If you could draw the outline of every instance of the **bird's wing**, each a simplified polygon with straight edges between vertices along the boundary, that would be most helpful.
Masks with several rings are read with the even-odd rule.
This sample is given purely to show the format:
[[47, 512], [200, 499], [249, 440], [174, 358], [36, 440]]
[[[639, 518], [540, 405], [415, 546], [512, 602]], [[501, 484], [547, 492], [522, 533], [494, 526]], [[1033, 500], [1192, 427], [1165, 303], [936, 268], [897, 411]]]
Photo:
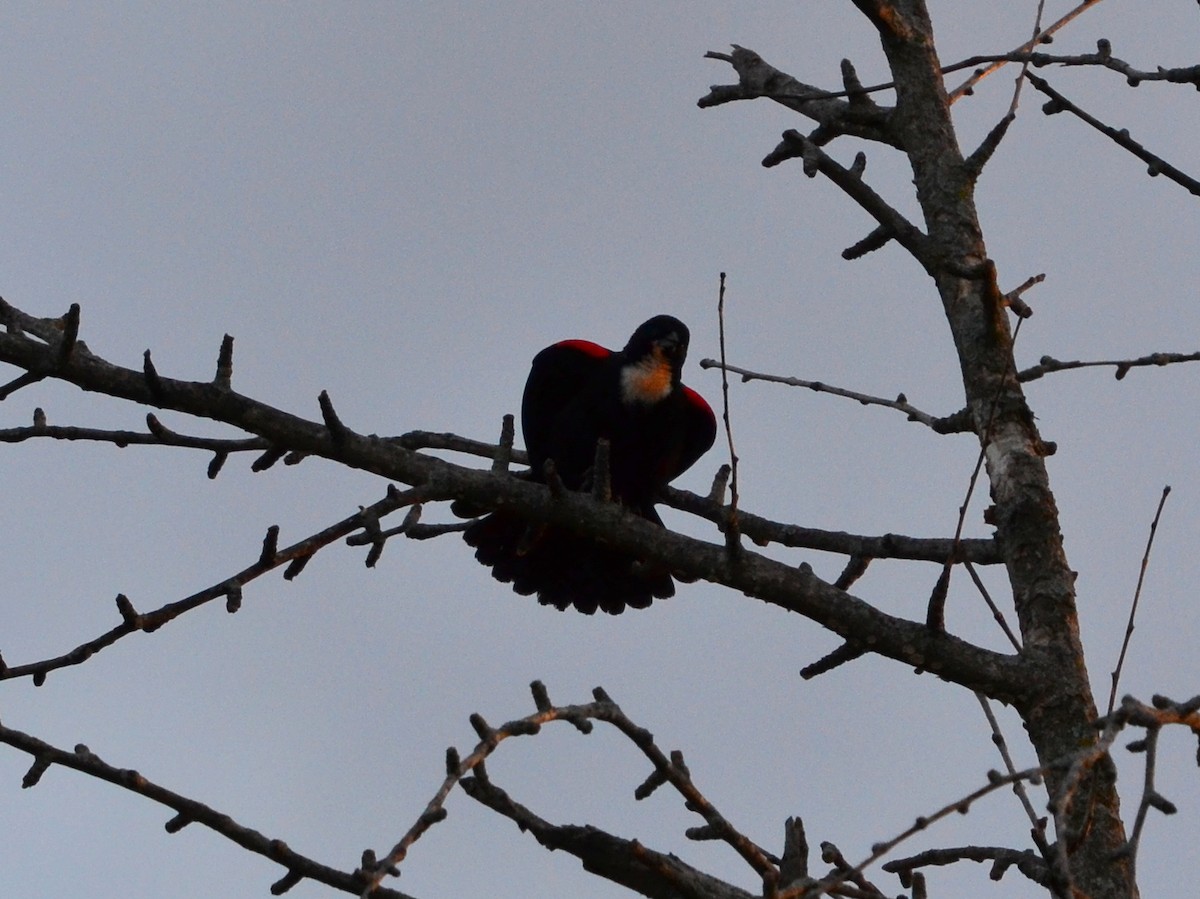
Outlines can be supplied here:
[[604, 367], [604, 362], [612, 356], [612, 351], [592, 342], [581, 340], [566, 340], [545, 348], [534, 357], [526, 384], [522, 402], [522, 431], [536, 476], [550, 452], [556, 421], [565, 407], [583, 392], [588, 384], [600, 374]]
[[700, 394], [688, 387], [683, 386], [684, 409], [683, 426], [685, 433], [677, 463], [667, 480], [672, 480], [688, 469], [713, 445], [716, 434], [716, 418], [710, 406]]

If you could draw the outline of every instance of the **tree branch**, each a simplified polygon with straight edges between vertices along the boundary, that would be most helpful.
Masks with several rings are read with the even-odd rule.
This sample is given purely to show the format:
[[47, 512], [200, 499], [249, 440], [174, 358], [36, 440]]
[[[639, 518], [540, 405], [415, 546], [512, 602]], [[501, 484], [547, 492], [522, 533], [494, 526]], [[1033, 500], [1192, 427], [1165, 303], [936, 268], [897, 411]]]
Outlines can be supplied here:
[[1161, 367], [1171, 364], [1200, 361], [1200, 352], [1192, 353], [1164, 353], [1158, 352], [1134, 359], [1120, 360], [1060, 361], [1050, 356], [1041, 357], [1039, 364], [1020, 371], [1017, 376], [1022, 383], [1039, 379], [1049, 373], [1088, 367], [1114, 367], [1116, 380], [1122, 380], [1131, 369], [1137, 367], [1156, 366]]
[[370, 522], [397, 509], [433, 498], [427, 488], [404, 491], [390, 490], [388, 496], [372, 505], [282, 550], [277, 549], [273, 542], [278, 530], [268, 532], [272, 541], [269, 552], [263, 550], [253, 564], [209, 587], [147, 613], [136, 613], [129, 599], [122, 594], [116, 598], [123, 622], [103, 634], [78, 646], [64, 655], [35, 662], [9, 667], [0, 660], [0, 680], [29, 676], [38, 687], [44, 683], [48, 672], [82, 663], [122, 638], [136, 632], [151, 633], [189, 611], [223, 597], [227, 598], [227, 611], [236, 612], [240, 606], [243, 585], [287, 563], [284, 578], [292, 580], [316, 552], [333, 542], [368, 526]]
[[1161, 174], [1183, 187], [1192, 195], [1200, 196], [1200, 181], [1188, 175], [1156, 155], [1146, 150], [1144, 146], [1131, 138], [1127, 129], [1116, 129], [1095, 118], [1067, 99], [1041, 78], [1030, 73], [1026, 76], [1034, 87], [1052, 99], [1043, 106], [1043, 111], [1049, 116], [1066, 110], [1106, 136], [1116, 144], [1147, 163], [1149, 176], [1155, 177]]
[[491, 784], [484, 762], [505, 741], [513, 737], [537, 735], [544, 724], [566, 720], [586, 735], [591, 732], [594, 719], [611, 724], [644, 753], [654, 766], [654, 772], [635, 792], [635, 799], [645, 798], [657, 787], [670, 782], [685, 800], [688, 808], [702, 815], [713, 834], [701, 836], [688, 832], [693, 839], [718, 838], [729, 844], [769, 884], [778, 879], [776, 860], [734, 828], [694, 784], [678, 752], [669, 759], [658, 747], [649, 731], [634, 724], [600, 687], [594, 690], [594, 703], [554, 707], [543, 684], [538, 680], [530, 684], [537, 712], [492, 729], [480, 714], [471, 715], [471, 722], [480, 739], [470, 754], [462, 759], [452, 746], [447, 752], [447, 771], [443, 782], [420, 816], [395, 846], [366, 873], [370, 886], [381, 882], [386, 874], [398, 875], [397, 867], [406, 857], [409, 849], [431, 825], [445, 818], [445, 802], [456, 783], [478, 801], [516, 822], [550, 849], [563, 848], [582, 859], [587, 869], [651, 896], [679, 896], [674, 890], [685, 889], [684, 896], [741, 898], [750, 895], [667, 856], [648, 850], [637, 843], [616, 838], [593, 827], [553, 826], [509, 798], [506, 792]]
[[754, 899], [755, 895], [711, 876], [687, 864], [672, 854], [664, 854], [648, 848], [636, 840], [623, 839], [589, 825], [558, 825], [552, 824], [510, 798], [507, 793], [487, 780], [473, 777], [462, 780], [462, 787], [467, 794], [486, 807], [514, 821], [522, 830], [531, 833], [540, 844], [549, 850], [563, 850], [580, 859], [585, 870], [612, 881], [651, 899]]
[[758, 380], [805, 388], [814, 391], [852, 399], [863, 405], [876, 405], [894, 409], [904, 413], [909, 421], [918, 422], [941, 434], [970, 432], [972, 428], [960, 418], [937, 418], [910, 404], [902, 392], [894, 401], [827, 384], [823, 382], [757, 372], [711, 359], [706, 358], [699, 361], [701, 369], [720, 368], [741, 376], [743, 382]]
[[[245, 849], [284, 866], [288, 871], [272, 888], [272, 893], [278, 895], [305, 877], [345, 892], [360, 895], [368, 881], [357, 872], [346, 872], [325, 865], [292, 850], [281, 840], [269, 838], [258, 831], [239, 824], [229, 816], [206, 805], [156, 784], [134, 770], [120, 768], [107, 764], [80, 743], [71, 753], [20, 731], [0, 725], [0, 742], [33, 756], [34, 762], [21, 785], [26, 788], [34, 786], [51, 766], [58, 765], [75, 770], [141, 795], [172, 809], [178, 814], [165, 824], [168, 833], [176, 833], [189, 823], [199, 823]], [[371, 895], [390, 899], [412, 899], [406, 893], [381, 887]]]
[[709, 93], [696, 104], [703, 109], [739, 100], [768, 98], [818, 122], [825, 141], [843, 134], [892, 145], [898, 146], [889, 126], [890, 111], [868, 102], [862, 102], [865, 93], [860, 85], [849, 87], [846, 93], [855, 95], [858, 99], [852, 102], [802, 82], [768, 64], [756, 52], [734, 44], [731, 54], [709, 51], [704, 57], [728, 62], [740, 76], [738, 85], [713, 85]]
[[[897, 618], [817, 578], [807, 566], [797, 569], [748, 551], [731, 561], [723, 547], [671, 532], [613, 505], [596, 503], [588, 496], [565, 491], [556, 494], [541, 485], [463, 467], [402, 448], [396, 441], [359, 434], [347, 428], [335, 439], [325, 424], [305, 420], [209, 383], [180, 381], [155, 375], [153, 387], [144, 373], [116, 366], [91, 353], [80, 341], [67, 362], [52, 368], [52, 376], [92, 391], [224, 422], [266, 439], [272, 446], [319, 455], [352, 467], [427, 490], [430, 497], [462, 499], [471, 505], [490, 510], [502, 504], [518, 515], [603, 539], [611, 545], [690, 576], [720, 583], [785, 609], [800, 613], [846, 638], [862, 640], [872, 650], [978, 690], [1000, 701], [1018, 702], [1029, 698], [1031, 685], [1017, 659], [977, 647], [946, 634], [931, 634], [922, 624]], [[47, 365], [52, 347], [13, 331], [0, 334], [0, 360], [32, 371]], [[0, 320], [39, 322], [5, 304], [0, 309]]]
[[805, 175], [812, 177], [819, 172], [828, 178], [878, 222], [879, 226], [906, 249], [922, 267], [931, 273], [938, 268], [940, 261], [933, 244], [925, 234], [890, 205], [863, 180], [861, 163], [849, 169], [839, 164], [820, 147], [817, 141], [793, 129], [783, 132], [781, 143], [761, 161], [764, 167], [772, 167], [792, 158], [803, 158]]

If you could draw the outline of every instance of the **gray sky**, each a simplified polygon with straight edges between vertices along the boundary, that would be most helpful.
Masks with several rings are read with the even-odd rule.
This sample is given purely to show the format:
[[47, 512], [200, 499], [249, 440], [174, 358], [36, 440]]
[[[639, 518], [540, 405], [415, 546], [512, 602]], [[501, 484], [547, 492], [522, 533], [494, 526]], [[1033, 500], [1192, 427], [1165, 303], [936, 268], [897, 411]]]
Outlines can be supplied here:
[[[733, 72], [702, 54], [739, 42], [800, 79], [834, 88], [845, 55], [869, 84], [886, 74], [875, 34], [848, 2], [789, 3], [427, 4], [14, 4], [0, 12], [0, 112], [8, 126], [0, 161], [0, 295], [33, 314], [55, 316], [79, 301], [89, 348], [116, 363], [137, 366], [147, 346], [166, 376], [208, 379], [223, 333], [235, 335], [235, 388], [311, 419], [324, 388], [350, 428], [389, 435], [420, 427], [493, 439], [503, 413], [516, 410], [529, 358], [547, 342], [581, 336], [616, 347], [649, 315], [668, 311], [692, 326], [692, 360], [716, 355], [716, 274], [728, 271], [729, 358], [750, 367], [908, 399], [934, 415], [960, 408], [961, 387], [940, 305], [924, 274], [894, 245], [852, 264], [838, 254], [871, 230], [869, 219], [828, 183], [758, 162], [800, 118], [765, 101], [698, 111], [694, 101]], [[5, 724], [133, 768], [332, 865], [352, 869], [366, 846], [385, 852], [413, 822], [441, 781], [446, 746], [472, 746], [471, 711], [498, 722], [532, 712], [527, 683], [540, 677], [558, 703], [586, 701], [599, 683], [666, 747], [683, 749], [697, 783], [738, 828], [778, 852], [784, 817], [802, 815], [812, 843], [832, 839], [850, 858], [980, 784], [998, 761], [976, 701], [964, 691], [872, 658], [806, 683], [796, 673], [837, 643], [810, 622], [705, 584], [620, 619], [559, 614], [498, 586], [455, 537], [428, 543], [390, 542], [377, 569], [365, 570], [361, 549], [328, 548], [291, 584], [274, 575], [252, 584], [236, 617], [216, 603], [33, 685], [6, 681], [0, 711]], [[380, 498], [386, 485], [317, 460], [252, 476], [242, 458], [209, 483], [205, 456], [173, 450], [42, 443], [5, 447], [7, 540], [1, 565], [0, 648], [11, 665], [59, 654], [115, 625], [118, 591], [144, 611], [199, 590], [251, 563], [270, 524], [290, 543]], [[1042, 116], [1040, 96], [1027, 87], [1018, 120], [979, 185], [980, 216], [1005, 289], [1045, 271], [1018, 343], [1020, 363], [1196, 350], [1196, 200], [1071, 118]], [[1194, 649], [1197, 509], [1195, 393], [1200, 370], [1183, 366], [1113, 378], [1110, 370], [1056, 374], [1027, 388], [1045, 437], [1060, 447], [1049, 465], [1078, 582], [1083, 631], [1099, 701], [1105, 701], [1150, 518], [1163, 484], [1172, 485], [1121, 690], [1190, 697], [1200, 681]], [[847, 531], [950, 535], [977, 449], [970, 437], [939, 437], [891, 412], [774, 385], [733, 385], [744, 508], [782, 520]], [[0, 751], [0, 881], [7, 896], [263, 896], [282, 871], [196, 826], [167, 837], [164, 808], [59, 768], [22, 792], [27, 756]], [[753, 891], [754, 875], [726, 848], [681, 837], [697, 820], [666, 790], [639, 804], [631, 796], [649, 769], [633, 747], [602, 728], [586, 739], [565, 725], [505, 746], [488, 766], [499, 784], [551, 821], [595, 824], [670, 852]], [[625, 896], [458, 794], [406, 861], [398, 887], [424, 899], [447, 895]], [[1195, 175], [1195, 92], [1152, 83], [1131, 91], [1114, 72], [1067, 71], [1049, 77], [1073, 99]], [[1194, 2], [1108, 2], [1071, 25], [1051, 49], [1087, 53], [1101, 36], [1138, 67], [1194, 65], [1199, 18]], [[1151, 819], [1140, 864], [1145, 895], [1172, 894], [1166, 859], [1195, 843], [1200, 804], [1191, 743], [1167, 735], [1159, 785], [1182, 814]], [[1031, 32], [1035, 2], [932, 4], [943, 61], [1016, 47]], [[38, 404], [52, 423], [139, 427], [144, 411], [45, 383], [4, 403], [0, 428], [27, 423]], [[973, 841], [1023, 845], [1029, 822], [1006, 793], [902, 850]], [[895, 613], [920, 618], [936, 569], [876, 562], [855, 592]], [[1014, 72], [1002, 71], [955, 108], [969, 148], [1007, 109]], [[965, 578], [956, 578], [947, 614], [955, 632], [999, 649], [1003, 640]], [[1015, 874], [994, 888], [982, 867], [931, 872], [931, 895], [1032, 896]], [[868, 145], [868, 181], [910, 213], [909, 173], [887, 149]], [[719, 445], [678, 483], [702, 491], [723, 458]], [[833, 578], [842, 560], [792, 552], [781, 556]], [[716, 404], [720, 379], [691, 362], [687, 380]], [[1014, 716], [1002, 714], [1019, 765], [1033, 762]], [[1141, 758], [1120, 758], [1125, 796], [1137, 797]], [[179, 431], [214, 433], [213, 427], [163, 415]], [[675, 514], [669, 522], [713, 539], [712, 529]], [[967, 530], [986, 535], [977, 496]], [[841, 139], [832, 152], [846, 162], [859, 147]], [[289, 896], [330, 895], [307, 881]], [[1050, 0], [1047, 21], [1073, 5]]]

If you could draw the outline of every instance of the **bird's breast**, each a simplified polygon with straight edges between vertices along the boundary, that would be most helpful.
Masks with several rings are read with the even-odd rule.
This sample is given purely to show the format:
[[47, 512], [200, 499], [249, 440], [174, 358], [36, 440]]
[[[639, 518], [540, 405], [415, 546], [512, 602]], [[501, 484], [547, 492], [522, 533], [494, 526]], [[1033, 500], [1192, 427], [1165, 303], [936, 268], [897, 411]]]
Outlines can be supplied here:
[[621, 370], [621, 386], [622, 398], [626, 404], [638, 404], [647, 405], [657, 403], [669, 396], [673, 387], [673, 371], [669, 362], [657, 348], [651, 355], [638, 362], [627, 365]]

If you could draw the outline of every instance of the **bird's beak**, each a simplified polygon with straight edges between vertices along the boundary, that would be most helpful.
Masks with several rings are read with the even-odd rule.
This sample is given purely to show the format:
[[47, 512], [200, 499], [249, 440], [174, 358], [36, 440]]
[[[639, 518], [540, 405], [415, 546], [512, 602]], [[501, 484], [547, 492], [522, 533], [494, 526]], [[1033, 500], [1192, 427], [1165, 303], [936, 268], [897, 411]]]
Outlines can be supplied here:
[[671, 332], [655, 341], [655, 345], [667, 359], [671, 360], [677, 363], [682, 363], [684, 355], [686, 354], [686, 348], [681, 340], [680, 335], [674, 332]]

